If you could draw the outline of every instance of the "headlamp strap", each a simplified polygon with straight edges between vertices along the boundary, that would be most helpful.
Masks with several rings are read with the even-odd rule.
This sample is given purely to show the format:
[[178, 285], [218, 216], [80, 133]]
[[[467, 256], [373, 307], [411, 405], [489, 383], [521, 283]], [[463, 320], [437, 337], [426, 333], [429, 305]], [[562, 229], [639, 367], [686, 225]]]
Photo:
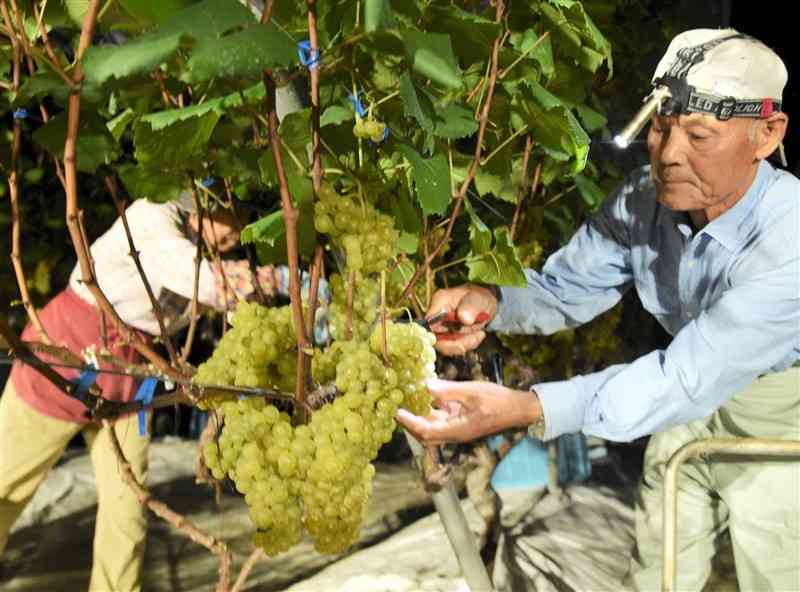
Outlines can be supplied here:
[[738, 100], [733, 97], [721, 97], [699, 92], [692, 86], [687, 84], [685, 79], [666, 75], [654, 81], [654, 86], [665, 86], [669, 88], [671, 97], [663, 102], [660, 114], [665, 116], [682, 114], [694, 112], [711, 114], [721, 121], [725, 121], [733, 117], [758, 118], [762, 119], [782, 110], [782, 102], [769, 98], [758, 100]]

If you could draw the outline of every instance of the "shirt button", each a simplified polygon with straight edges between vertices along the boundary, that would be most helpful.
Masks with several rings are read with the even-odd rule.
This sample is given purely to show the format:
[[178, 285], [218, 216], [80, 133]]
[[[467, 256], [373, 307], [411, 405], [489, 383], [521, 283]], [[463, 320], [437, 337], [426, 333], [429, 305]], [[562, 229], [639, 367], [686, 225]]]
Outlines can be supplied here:
[[693, 268], [695, 264], [694, 260], [692, 260], [688, 262], [688, 268]]

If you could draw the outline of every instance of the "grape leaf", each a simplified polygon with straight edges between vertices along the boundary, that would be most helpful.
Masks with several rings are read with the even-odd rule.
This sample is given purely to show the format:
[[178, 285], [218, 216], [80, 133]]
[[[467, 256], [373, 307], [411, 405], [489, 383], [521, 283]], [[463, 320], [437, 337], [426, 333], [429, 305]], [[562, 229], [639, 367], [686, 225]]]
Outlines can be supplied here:
[[510, 235], [509, 229], [505, 227], [495, 228], [494, 235], [495, 243], [493, 249], [480, 253], [471, 252], [467, 259], [468, 277], [470, 281], [498, 285], [522, 287], [526, 286], [526, 280], [520, 260]]
[[437, 83], [454, 90], [461, 90], [463, 86], [460, 69], [452, 48], [450, 36], [446, 34], [429, 33], [408, 29], [400, 32], [408, 62], [416, 73]]
[[148, 73], [161, 64], [171, 59], [180, 48], [190, 48], [194, 40], [219, 37], [232, 28], [254, 22], [254, 16], [241, 4], [227, 0], [204, 0], [177, 11], [156, 29], [121, 45], [90, 46], [83, 56], [82, 63], [86, 84], [99, 85], [112, 78], [120, 79], [136, 74]]
[[419, 209], [413, 204], [407, 191], [403, 189], [394, 196], [389, 205], [390, 211], [394, 218], [396, 227], [400, 230], [399, 248], [409, 254], [413, 254], [417, 252], [419, 241], [419, 236], [422, 230], [422, 218]]
[[425, 216], [432, 214], [441, 214], [446, 211], [452, 197], [450, 178], [449, 164], [445, 155], [440, 153], [428, 158], [424, 158], [410, 146], [399, 143], [398, 150], [410, 161], [412, 168], [412, 174], [416, 188], [417, 198]]
[[465, 208], [470, 218], [471, 222], [469, 230], [470, 242], [473, 254], [483, 254], [489, 251], [491, 247], [492, 235], [491, 231], [480, 218], [476, 213], [469, 198], [465, 196], [464, 201]]
[[112, 78], [120, 79], [133, 75], [152, 71], [157, 67], [171, 58], [178, 50], [182, 46], [188, 47], [191, 41], [186, 35], [179, 34], [160, 36], [142, 36], [133, 41], [120, 46], [92, 46], [87, 49], [82, 61], [82, 68], [84, 72], [86, 84], [93, 85], [99, 85]]
[[588, 132], [594, 132], [603, 128], [607, 123], [607, 118], [601, 113], [591, 108], [584, 104], [578, 104], [574, 107], [581, 121]]
[[400, 93], [403, 103], [406, 116], [414, 118], [425, 131], [431, 133], [434, 129], [434, 123], [435, 113], [433, 104], [427, 95], [423, 91], [418, 93], [409, 74], [406, 71], [400, 78]]
[[[78, 133], [76, 150], [77, 168], [80, 172], [94, 173], [100, 165], [109, 164], [116, 160], [119, 154], [117, 145], [102, 119], [90, 112], [81, 115]], [[67, 126], [67, 116], [65, 112], [54, 117], [33, 133], [33, 139], [41, 146], [51, 153], [59, 158], [63, 157]]]
[[391, 7], [388, 0], [364, 0], [364, 32], [370, 32], [384, 28], [390, 28], [394, 26], [394, 21]]
[[[284, 148], [281, 149], [283, 158], [287, 183], [293, 202], [296, 206], [311, 201], [313, 197], [311, 181], [304, 171], [300, 171], [296, 165], [290, 158]], [[261, 179], [265, 186], [277, 193], [279, 190], [279, 182], [274, 160], [271, 149], [264, 152], [259, 160], [259, 169], [261, 173]]]
[[213, 111], [220, 115], [224, 114], [227, 110], [242, 107], [242, 95], [248, 105], [256, 104], [264, 100], [265, 90], [263, 84], [259, 83], [239, 93], [233, 93], [198, 104], [178, 109], [169, 109], [148, 114], [142, 117], [142, 121], [149, 123], [154, 131], [160, 130], [177, 122], [204, 115], [209, 112]]
[[613, 63], [611, 53], [611, 46], [585, 11], [580, 2], [565, 2], [557, 0], [552, 2], [556, 6], [543, 2], [539, 4], [539, 10], [541, 14], [548, 22], [553, 32], [562, 42], [562, 48], [583, 67], [592, 72], [596, 72], [603, 62], [607, 63], [609, 71], [608, 78], [613, 74]]
[[[282, 210], [274, 213], [275, 219], [275, 227], [270, 226], [269, 239], [260, 240], [256, 239], [255, 243], [257, 256], [261, 264], [285, 263], [287, 258], [286, 232]], [[309, 258], [313, 255], [317, 242], [316, 232], [313, 221], [313, 206], [310, 201], [300, 205], [297, 223], [297, 230], [298, 252], [301, 257]]]
[[129, 195], [135, 199], [142, 198], [161, 203], [177, 199], [182, 191], [187, 188], [188, 180], [177, 175], [170, 175], [161, 170], [148, 168], [128, 163], [117, 168], [119, 176]]
[[127, 13], [144, 25], [150, 25], [164, 22], [178, 10], [190, 2], [190, 0], [159, 0], [159, 2], [153, 2], [150, 0], [118, 0]]
[[325, 109], [320, 118], [320, 127], [324, 127], [328, 125], [336, 125], [354, 119], [353, 111], [340, 105], [331, 105]]
[[574, 178], [575, 184], [579, 193], [584, 201], [592, 210], [598, 207], [603, 201], [605, 197], [605, 192], [590, 178], [583, 174], [577, 174]]
[[246, 226], [241, 232], [240, 239], [242, 244], [248, 244], [258, 242], [263, 242], [274, 247], [276, 239], [285, 236], [286, 231], [283, 216], [282, 210], [278, 210]]
[[435, 32], [449, 34], [454, 49], [458, 56], [463, 59], [465, 65], [485, 60], [489, 58], [494, 41], [502, 31], [502, 24], [492, 20], [473, 14], [455, 6], [440, 6], [431, 3], [426, 9], [424, 18], [428, 30]]
[[564, 161], [574, 158], [573, 173], [579, 172], [585, 167], [588, 156], [590, 139], [570, 110], [554, 95], [530, 79], [523, 95], [529, 98], [517, 102], [513, 107], [515, 112], [517, 125], [529, 125], [538, 145], [552, 158]]
[[[311, 145], [311, 129], [310, 124], [311, 112], [311, 108], [307, 108], [302, 110], [292, 112], [285, 115], [279, 126], [279, 133], [285, 147], [304, 165], [309, 161], [307, 148]], [[291, 166], [296, 169], [296, 165], [292, 162]]]
[[131, 122], [135, 119], [136, 115], [134, 111], [130, 108], [127, 109], [115, 117], [111, 120], [107, 122], [106, 126], [112, 135], [115, 141], [119, 142], [122, 136]]
[[[521, 55], [530, 52], [527, 57], [537, 62], [542, 74], [546, 79], [550, 79], [555, 74], [556, 70], [554, 62], [552, 46], [550, 36], [540, 41], [540, 35], [534, 29], [529, 29], [521, 33], [515, 33], [511, 35], [509, 39], [511, 44]], [[535, 49], [531, 50], [535, 45]]]
[[69, 88], [65, 83], [62, 78], [53, 72], [39, 71], [36, 75], [26, 79], [20, 87], [17, 102], [23, 102], [43, 96], [49, 96], [54, 98], [58, 104], [65, 105], [69, 94]]
[[216, 78], [243, 79], [258, 79], [264, 70], [278, 66], [287, 67], [295, 63], [297, 59], [297, 50], [295, 42], [282, 31], [272, 24], [261, 25], [256, 24], [241, 31], [216, 39], [202, 40], [193, 51], [187, 65], [183, 79], [191, 84]]
[[209, 139], [220, 117], [218, 113], [211, 111], [189, 119], [177, 121], [164, 128], [154, 130], [149, 122], [140, 120], [134, 126], [135, 157], [143, 166], [151, 165], [160, 169], [179, 169], [193, 166], [203, 159]]
[[434, 135], [450, 139], [458, 139], [470, 136], [477, 131], [478, 125], [471, 111], [457, 105], [450, 105], [443, 107], [436, 107], [436, 119], [434, 131]]
[[[215, 175], [229, 179], [234, 183], [250, 183], [260, 179], [258, 162], [264, 150], [226, 145], [216, 151], [216, 158], [213, 168]], [[216, 137], [212, 137], [212, 141], [216, 141]]]

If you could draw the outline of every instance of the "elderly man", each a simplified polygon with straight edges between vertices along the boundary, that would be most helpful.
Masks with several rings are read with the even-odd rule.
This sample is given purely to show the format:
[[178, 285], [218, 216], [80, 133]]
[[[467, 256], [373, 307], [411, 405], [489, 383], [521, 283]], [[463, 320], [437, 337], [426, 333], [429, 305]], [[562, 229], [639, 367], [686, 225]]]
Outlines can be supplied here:
[[[788, 72], [779, 57], [761, 42], [730, 30], [691, 30], [675, 37], [657, 68], [653, 84], [665, 99], [652, 119], [648, 135], [651, 166], [635, 171], [563, 248], [549, 258], [541, 273], [526, 270], [528, 287], [494, 290], [472, 284], [436, 292], [430, 311], [453, 310], [463, 325], [458, 333], [443, 335], [437, 346], [445, 354], [460, 354], [480, 344], [485, 330], [521, 333], [549, 333], [583, 324], [614, 305], [628, 288], [634, 285], [643, 304], [674, 337], [669, 346], [631, 362], [565, 381], [534, 385], [530, 393], [485, 383], [433, 381], [430, 387], [440, 407], [425, 419], [400, 411], [397, 419], [426, 442], [465, 441], [515, 426], [528, 426], [531, 433], [545, 439], [576, 431], [622, 442], [651, 433], [636, 510], [636, 547], [628, 579], [636, 589], [659, 589], [663, 476], [667, 460], [682, 445], [695, 439], [714, 437], [800, 439], [800, 251], [800, 180], [765, 161], [781, 144], [789, 120], [779, 107]], [[701, 590], [708, 576], [718, 534], [730, 528], [740, 589], [745, 590], [800, 590], [800, 462], [714, 457], [684, 464], [679, 480], [678, 589]]]

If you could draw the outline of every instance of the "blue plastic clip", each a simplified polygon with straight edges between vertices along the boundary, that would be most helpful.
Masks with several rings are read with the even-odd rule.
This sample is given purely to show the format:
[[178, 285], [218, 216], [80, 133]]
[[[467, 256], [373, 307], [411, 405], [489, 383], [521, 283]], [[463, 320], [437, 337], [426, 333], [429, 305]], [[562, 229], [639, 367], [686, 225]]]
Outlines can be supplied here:
[[358, 96], [358, 91], [356, 91], [355, 94], [348, 95], [348, 98], [352, 104], [355, 110], [359, 117], [363, 118], [367, 116], [367, 112], [360, 100]]
[[138, 413], [138, 421], [139, 435], [144, 437], [147, 433], [147, 426], [146, 409], [152, 402], [155, 388], [159, 380], [153, 377], [149, 377], [144, 379], [140, 385], [134, 398], [135, 401], [142, 401], [143, 407]]
[[317, 69], [319, 67], [320, 57], [320, 50], [311, 48], [309, 40], [304, 40], [297, 43], [298, 51], [298, 57], [302, 65], [311, 70]]
[[28, 112], [26, 108], [19, 108], [14, 111], [13, 112], [13, 118], [16, 119], [24, 119], [28, 117]]
[[201, 181], [201, 185], [206, 188], [210, 188], [215, 182], [215, 178], [213, 177], [207, 177]]
[[73, 396], [82, 402], [85, 402], [86, 398], [86, 394], [95, 382], [98, 373], [96, 367], [92, 365], [88, 365], [84, 371], [78, 376], [78, 386]]

